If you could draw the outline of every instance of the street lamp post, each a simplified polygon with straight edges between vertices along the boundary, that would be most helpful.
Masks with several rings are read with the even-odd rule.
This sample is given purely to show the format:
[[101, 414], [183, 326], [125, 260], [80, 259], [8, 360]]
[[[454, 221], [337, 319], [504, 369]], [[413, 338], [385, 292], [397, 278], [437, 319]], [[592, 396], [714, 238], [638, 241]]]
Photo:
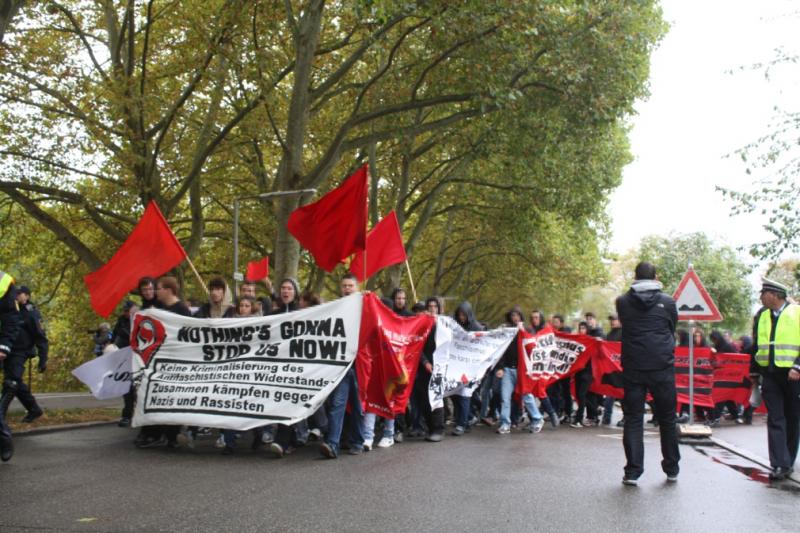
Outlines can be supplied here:
[[233, 264], [234, 294], [238, 294], [238, 283], [244, 280], [243, 274], [239, 272], [239, 215], [240, 203], [242, 200], [255, 199], [262, 199], [294, 195], [308, 193], [316, 193], [316, 189], [308, 189], [285, 191], [280, 191], [236, 197], [234, 199], [233, 226]]

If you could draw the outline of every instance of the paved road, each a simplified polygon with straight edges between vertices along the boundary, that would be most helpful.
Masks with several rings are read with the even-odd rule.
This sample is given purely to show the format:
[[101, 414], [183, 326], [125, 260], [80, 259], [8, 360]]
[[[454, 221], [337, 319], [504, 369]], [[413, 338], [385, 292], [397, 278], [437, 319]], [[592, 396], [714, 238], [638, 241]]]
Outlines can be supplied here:
[[646, 438], [646, 471], [637, 488], [621, 486], [623, 455], [619, 430], [609, 428], [561, 429], [534, 435], [522, 432], [500, 437], [484, 426], [461, 438], [450, 437], [440, 444], [410, 441], [358, 457], [344, 456], [334, 461], [319, 458], [316, 447], [307, 447], [284, 459], [274, 459], [267, 453], [244, 449], [233, 456], [222, 456], [206, 439], [194, 450], [134, 449], [131, 443], [135, 432], [109, 425], [87, 429], [18, 437], [16, 457], [0, 467], [3, 508], [0, 531], [303, 531], [325, 529], [331, 531], [568, 531], [573, 532], [666, 531], [797, 531], [798, 485], [790, 482], [776, 489], [758, 480], [765, 477], [724, 465], [730, 459], [713, 448], [682, 446], [681, 476], [678, 484], [667, 484], [659, 467], [658, 439], [652, 431]]

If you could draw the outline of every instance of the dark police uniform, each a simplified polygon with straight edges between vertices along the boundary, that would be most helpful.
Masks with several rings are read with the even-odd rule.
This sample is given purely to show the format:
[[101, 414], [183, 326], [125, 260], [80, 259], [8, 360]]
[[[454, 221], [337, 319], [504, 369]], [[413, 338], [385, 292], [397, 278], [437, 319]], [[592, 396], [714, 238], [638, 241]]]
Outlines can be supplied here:
[[[10, 275], [0, 271], [0, 355], [4, 355], [6, 360], [12, 352], [12, 348], [19, 331], [21, 318], [17, 305], [16, 298], [17, 294], [13, 279]], [[7, 461], [11, 458], [13, 451], [10, 428], [6, 424], [6, 412], [14, 396], [16, 384], [6, 376], [0, 396], [0, 460]]]

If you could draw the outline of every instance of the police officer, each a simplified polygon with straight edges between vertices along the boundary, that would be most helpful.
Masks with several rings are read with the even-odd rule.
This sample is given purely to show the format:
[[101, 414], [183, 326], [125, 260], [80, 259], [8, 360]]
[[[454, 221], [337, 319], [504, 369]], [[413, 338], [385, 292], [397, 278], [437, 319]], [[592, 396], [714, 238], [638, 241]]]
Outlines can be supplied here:
[[25, 364], [28, 358], [38, 355], [39, 360], [38, 365], [39, 372], [45, 372], [47, 363], [49, 343], [41, 323], [41, 317], [37, 309], [30, 300], [31, 290], [25, 286], [19, 286], [16, 297], [21, 319], [20, 328], [9, 355], [4, 362], [5, 379], [17, 382], [15, 395], [28, 412], [22, 421], [28, 423], [42, 416], [43, 412], [37, 403], [24, 379]]
[[[17, 291], [12, 277], [7, 273], [0, 271], [0, 359], [4, 364], [12, 352], [12, 347], [19, 331], [21, 318], [18, 310], [16, 298]], [[10, 429], [6, 423], [6, 413], [10, 404], [14, 397], [16, 382], [12, 380], [6, 375], [0, 395], [0, 460], [5, 461], [10, 460], [13, 454], [13, 446]]]
[[762, 375], [762, 395], [768, 411], [767, 421], [769, 456], [772, 471], [769, 476], [771, 480], [783, 480], [792, 473], [800, 441], [800, 305], [787, 302], [787, 286], [762, 277], [761, 300], [763, 306], [755, 316], [753, 329], [754, 349], [753, 367]]

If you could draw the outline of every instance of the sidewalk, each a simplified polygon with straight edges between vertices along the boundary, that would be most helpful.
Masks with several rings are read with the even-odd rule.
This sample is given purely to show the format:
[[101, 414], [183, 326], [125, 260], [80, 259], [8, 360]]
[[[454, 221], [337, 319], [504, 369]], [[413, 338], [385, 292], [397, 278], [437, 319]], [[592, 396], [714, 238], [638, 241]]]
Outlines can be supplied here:
[[[82, 392], [72, 393], [68, 392], [38, 393], [34, 392], [35, 397], [40, 406], [45, 409], [102, 408], [122, 408], [123, 402], [122, 398], [116, 398], [108, 400], [97, 400], [89, 392]], [[25, 409], [15, 397], [9, 409], [10, 412], [21, 411]]]

